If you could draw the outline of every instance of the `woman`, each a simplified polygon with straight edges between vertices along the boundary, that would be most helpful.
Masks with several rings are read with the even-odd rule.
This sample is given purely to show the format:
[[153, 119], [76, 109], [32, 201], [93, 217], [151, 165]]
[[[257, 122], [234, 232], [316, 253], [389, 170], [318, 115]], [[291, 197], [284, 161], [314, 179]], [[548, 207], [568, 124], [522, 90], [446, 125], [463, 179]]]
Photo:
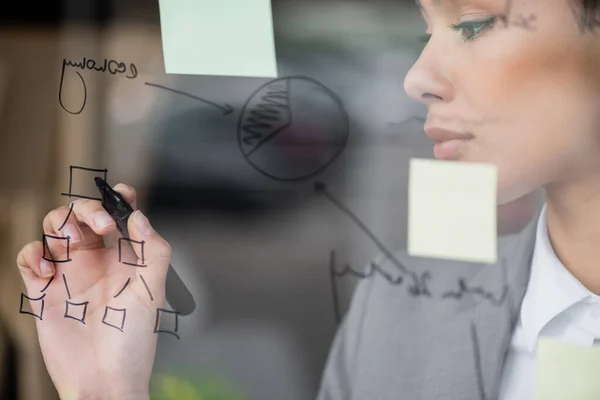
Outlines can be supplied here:
[[[507, 203], [543, 186], [546, 192], [546, 206], [512, 243], [500, 247], [499, 265], [482, 267], [474, 264], [411, 258], [401, 253], [394, 259], [379, 260], [381, 268], [403, 268], [404, 286], [394, 288], [377, 278], [361, 282], [334, 343], [323, 379], [318, 399], [512, 399], [533, 399], [535, 353], [531, 346], [531, 320], [542, 326], [534, 333], [571, 340], [552, 330], [545, 332], [551, 321], [539, 321], [540, 312], [550, 319], [563, 318], [569, 307], [600, 292], [600, 270], [595, 263], [600, 257], [600, 226], [594, 216], [600, 211], [600, 42], [594, 28], [599, 24], [600, 0], [521, 0], [506, 4], [505, 0], [422, 0], [420, 4], [431, 37], [420, 58], [406, 77], [405, 88], [411, 97], [427, 104], [429, 111], [424, 130], [436, 141], [435, 154], [438, 159], [494, 163], [498, 168], [498, 203]], [[79, 266], [68, 265], [91, 306], [106, 303], [127, 278], [133, 278], [121, 301], [136, 319], [133, 330], [107, 332], [97, 317], [76, 328], [64, 317], [64, 298], [47, 293], [44, 320], [36, 325], [46, 365], [62, 398], [147, 399], [157, 337], [148, 331], [154, 324], [155, 306], [164, 300], [164, 281], [170, 256], [170, 246], [155, 232], [141, 212], [136, 211], [129, 222], [131, 238], [146, 241], [148, 266], [143, 275], [154, 294], [154, 302], [149, 301], [138, 270], [122, 270], [111, 251], [102, 248], [101, 236], [115, 231], [115, 225], [94, 201], [76, 201], [74, 211], [62, 232], [68, 232], [79, 253]], [[25, 246], [16, 258], [30, 297], [37, 298], [57, 268], [42, 259], [42, 244], [36, 241]], [[543, 309], [552, 296], [543, 292], [545, 281], [555, 290], [565, 289], [557, 281], [568, 285], [573, 303]], [[49, 212], [44, 221], [44, 232], [55, 235], [68, 214], [66, 207]], [[123, 185], [118, 188], [130, 202], [136, 200], [133, 189]], [[88, 309], [87, 314], [102, 314], [104, 309]], [[568, 321], [577, 322], [577, 316], [568, 315]]]

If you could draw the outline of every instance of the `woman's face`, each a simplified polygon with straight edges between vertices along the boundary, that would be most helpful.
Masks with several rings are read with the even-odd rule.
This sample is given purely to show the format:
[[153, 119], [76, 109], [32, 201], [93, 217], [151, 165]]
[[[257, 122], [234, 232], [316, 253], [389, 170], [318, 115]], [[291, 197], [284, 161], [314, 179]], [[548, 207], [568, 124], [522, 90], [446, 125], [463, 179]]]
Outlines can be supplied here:
[[[470, 136], [469, 140], [436, 145], [435, 154], [438, 159], [491, 163], [498, 167], [498, 201], [502, 204], [518, 198], [541, 186], [557, 188], [592, 177], [600, 183], [600, 35], [581, 32], [574, 16], [569, 0], [513, 0], [508, 11], [509, 0], [420, 0], [431, 38], [420, 57], [406, 76], [405, 89], [412, 98], [428, 105], [428, 114], [424, 129], [435, 139], [437, 133], [435, 127]], [[505, 25], [501, 15], [507, 16]]]

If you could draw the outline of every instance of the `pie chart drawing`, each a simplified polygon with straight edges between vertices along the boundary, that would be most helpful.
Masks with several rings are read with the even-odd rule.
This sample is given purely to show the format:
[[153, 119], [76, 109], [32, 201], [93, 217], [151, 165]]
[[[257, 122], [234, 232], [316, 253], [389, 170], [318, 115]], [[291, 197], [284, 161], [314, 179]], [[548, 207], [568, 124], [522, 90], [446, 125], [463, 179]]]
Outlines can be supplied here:
[[273, 179], [283, 181], [295, 181], [309, 178], [325, 170], [343, 151], [347, 143], [349, 134], [349, 118], [340, 98], [329, 89], [312, 78], [299, 76], [275, 79], [258, 88], [247, 101], [242, 110], [238, 125], [238, 143], [243, 156], [257, 171]]

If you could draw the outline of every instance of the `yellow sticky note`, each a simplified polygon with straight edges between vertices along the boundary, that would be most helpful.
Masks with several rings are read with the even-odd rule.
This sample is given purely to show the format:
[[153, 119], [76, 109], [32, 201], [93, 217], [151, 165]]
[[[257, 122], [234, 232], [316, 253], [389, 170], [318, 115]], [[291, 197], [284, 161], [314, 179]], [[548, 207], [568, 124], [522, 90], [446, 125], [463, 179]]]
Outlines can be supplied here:
[[272, 17], [271, 0], [159, 0], [163, 53], [166, 73], [173, 74], [212, 75], [258, 77], [277, 77], [277, 68]]
[[408, 212], [408, 253], [413, 256], [417, 256], [475, 262], [495, 263], [497, 259], [497, 223], [496, 216], [497, 168], [492, 164], [472, 163], [414, 158], [410, 161]]
[[545, 338], [538, 341], [537, 365], [536, 370], [536, 383], [535, 400], [600, 400], [600, 348], [581, 346]]

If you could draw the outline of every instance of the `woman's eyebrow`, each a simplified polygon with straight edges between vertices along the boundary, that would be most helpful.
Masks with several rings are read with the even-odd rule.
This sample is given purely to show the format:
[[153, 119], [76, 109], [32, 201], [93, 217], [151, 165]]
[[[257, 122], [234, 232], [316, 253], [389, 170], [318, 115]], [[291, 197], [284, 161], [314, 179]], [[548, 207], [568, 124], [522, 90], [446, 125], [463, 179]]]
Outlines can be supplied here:
[[[443, 0], [433, 0], [432, 3], [433, 6], [435, 7], [439, 7], [441, 4]], [[420, 0], [415, 0], [416, 4], [424, 11], [424, 9]]]

